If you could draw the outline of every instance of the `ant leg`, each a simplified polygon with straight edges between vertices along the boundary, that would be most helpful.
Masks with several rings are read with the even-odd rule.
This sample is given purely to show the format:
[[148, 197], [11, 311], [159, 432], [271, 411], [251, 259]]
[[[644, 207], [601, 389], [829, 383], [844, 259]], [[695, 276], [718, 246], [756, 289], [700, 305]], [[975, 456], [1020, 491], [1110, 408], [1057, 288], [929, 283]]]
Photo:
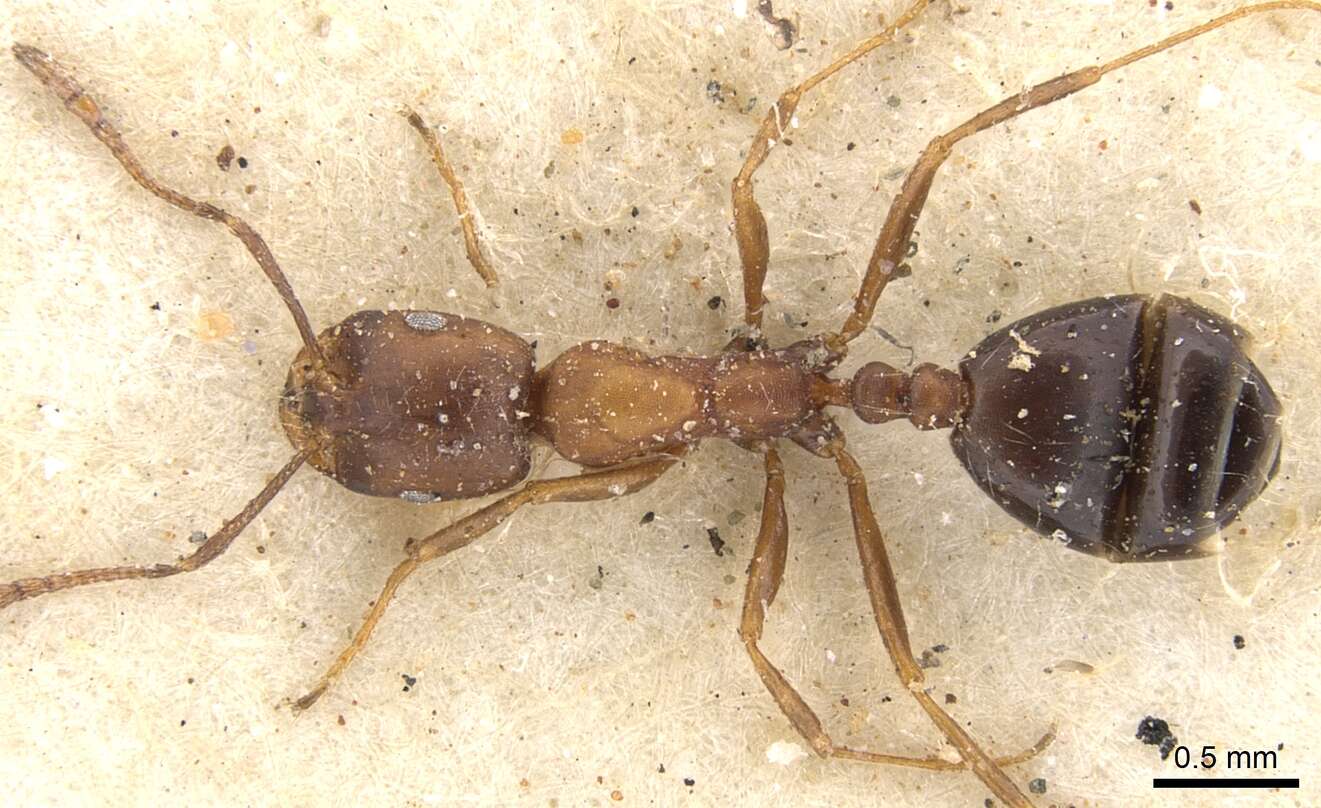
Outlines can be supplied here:
[[467, 259], [488, 287], [495, 287], [498, 283], [497, 275], [482, 253], [472, 211], [462, 183], [447, 158], [435, 133], [423, 120], [418, 113], [405, 106], [401, 111], [409, 122], [421, 135], [442, 178], [449, 188], [459, 217], [463, 234]]
[[[901, 681], [978, 777], [998, 798], [1013, 806], [1030, 808], [1031, 803], [999, 766], [952, 717], [942, 709], [923, 687], [924, 675], [911, 650], [906, 624], [893, 573], [882, 536], [870, 505], [863, 471], [845, 448], [841, 437], [828, 448], [846, 482], [856, 541], [864, 574], [864, 579], [880, 634]], [[846, 753], [845, 757], [862, 757]]]
[[154, 195], [176, 207], [205, 219], [222, 223], [243, 243], [275, 288], [290, 312], [305, 345], [313, 357], [324, 365], [325, 359], [306, 315], [291, 286], [266, 243], [254, 229], [241, 219], [212, 204], [195, 200], [159, 182], [148, 174], [123, 139], [122, 135], [104, 116], [99, 106], [69, 74], [65, 68], [42, 50], [23, 44], [14, 44], [12, 50], [14, 57], [63, 102], [66, 108], [82, 121], [109, 150], [134, 181]]
[[294, 473], [301, 467], [309, 454], [306, 450], [295, 455], [238, 514], [224, 523], [220, 530], [210, 537], [192, 554], [172, 564], [96, 568], [16, 580], [0, 586], [0, 609], [19, 601], [49, 593], [95, 583], [144, 578], [161, 578], [199, 569], [225, 552], [232, 542], [278, 493]]
[[931, 140], [907, 176], [889, 211], [868, 263], [865, 275], [854, 301], [854, 307], [840, 332], [831, 341], [838, 350], [859, 335], [870, 322], [878, 298], [902, 261], [936, 173], [959, 141], [1036, 108], [1047, 105], [1094, 84], [1108, 73], [1202, 35], [1241, 18], [1257, 13], [1288, 9], [1321, 11], [1321, 3], [1304, 0], [1280, 0], [1243, 7], [1105, 63], [1066, 74], [1024, 90], [979, 113], [957, 127]]
[[735, 235], [742, 266], [745, 306], [744, 321], [754, 332], [760, 329], [765, 301], [763, 286], [768, 267], [769, 245], [766, 219], [754, 197], [753, 176], [765, 160], [772, 146], [783, 136], [803, 95], [848, 65], [893, 39], [896, 32], [908, 24], [929, 4], [930, 0], [916, 0], [895, 22], [879, 33], [867, 39], [839, 58], [801, 83], [784, 92], [768, 111], [748, 150], [747, 158], [732, 183], [732, 205]]
[[[766, 480], [761, 522], [749, 570], [739, 634], [760, 678], [792, 725], [821, 757], [830, 756], [932, 770], [965, 770], [968, 764], [963, 761], [954, 762], [935, 757], [918, 758], [879, 753], [836, 746], [817, 716], [801, 695], [759, 648], [766, 613], [778, 592], [786, 564], [788, 540], [788, 523], [783, 500], [785, 483], [782, 464], [775, 448], [770, 446], [765, 453]], [[1005, 766], [1025, 761], [1040, 752], [1053, 740], [1053, 733], [1048, 733], [1031, 748], [1013, 756], [993, 759], [994, 765]]]
[[366, 643], [401, 583], [423, 563], [460, 549], [501, 524], [523, 506], [557, 502], [582, 502], [609, 499], [633, 493], [651, 484], [678, 461], [682, 451], [629, 465], [567, 477], [532, 481], [516, 492], [507, 495], [419, 541], [406, 545], [408, 557], [393, 570], [353, 639], [317, 683], [304, 695], [290, 704], [296, 713], [307, 709], [328, 689]]

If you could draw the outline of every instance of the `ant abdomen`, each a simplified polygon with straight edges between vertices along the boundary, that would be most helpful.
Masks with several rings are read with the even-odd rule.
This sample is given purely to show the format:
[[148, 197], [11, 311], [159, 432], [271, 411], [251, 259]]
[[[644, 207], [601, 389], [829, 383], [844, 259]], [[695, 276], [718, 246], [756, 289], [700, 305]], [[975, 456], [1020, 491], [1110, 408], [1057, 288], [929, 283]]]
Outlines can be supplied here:
[[1248, 335], [1231, 322], [1181, 297], [1126, 295], [1080, 301], [1049, 309], [1014, 323], [987, 337], [959, 363], [970, 401], [951, 437], [952, 446], [973, 479], [1008, 512], [1038, 532], [1054, 536], [1075, 549], [1121, 561], [1193, 557], [1209, 553], [1207, 542], [1265, 488], [1278, 466], [1281, 441], [1280, 405], [1268, 382], [1247, 356]]

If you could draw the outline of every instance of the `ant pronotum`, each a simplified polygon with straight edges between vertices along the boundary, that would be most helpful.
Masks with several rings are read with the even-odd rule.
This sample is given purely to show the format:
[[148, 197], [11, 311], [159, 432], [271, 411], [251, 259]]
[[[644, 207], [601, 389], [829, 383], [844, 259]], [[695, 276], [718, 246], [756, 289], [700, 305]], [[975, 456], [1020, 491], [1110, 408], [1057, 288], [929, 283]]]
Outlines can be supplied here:
[[[991, 788], [1000, 796], [1009, 801], [1020, 801], [1024, 798], [998, 768], [988, 761], [984, 756], [980, 760], [981, 766], [979, 773]], [[832, 433], [827, 433], [824, 442], [807, 441], [810, 447], [834, 456], [843, 470], [852, 475], [856, 482], [858, 471], [844, 451], [841, 442], [837, 442]], [[794, 724], [801, 729], [810, 729], [811, 721], [803, 712], [802, 705], [793, 705], [793, 697], [782, 683], [777, 683], [769, 669], [762, 665], [762, 671], [771, 681], [771, 685], [778, 689], [779, 695], [783, 700], [791, 702], [786, 709], [793, 713], [798, 713]], [[964, 736], [957, 726], [943, 720], [943, 728], [952, 736], [951, 740], [968, 757], [979, 758], [979, 750], [971, 740]], [[421, 334], [442, 329], [446, 327], [444, 322], [436, 322], [434, 318], [425, 317], [415, 323], [404, 320], [402, 327], [410, 327]], [[40, 582], [30, 582], [13, 589], [13, 598], [32, 593], [39, 593], [43, 590], [56, 588], [53, 580], [45, 580]], [[745, 635], [754, 634], [760, 630], [760, 610], [752, 609], [745, 611], [744, 624]], [[854, 503], [859, 513], [860, 523], [864, 525], [864, 533], [872, 532], [869, 523], [868, 508], [862, 507], [866, 500], [858, 495]], [[611, 482], [602, 490], [592, 491], [597, 495], [601, 496], [618, 494], [619, 491], [609, 490], [614, 485], [630, 486], [634, 478], [621, 478]], [[29, 66], [37, 67], [38, 72], [45, 63], [37, 54], [26, 51], [20, 55]], [[750, 256], [750, 263], [756, 264], [758, 257], [761, 257], [762, 249], [754, 244], [749, 247], [749, 242], [745, 239], [744, 248], [745, 256]], [[295, 404], [308, 400], [307, 396], [301, 397], [286, 397], [285, 402], [285, 412], [292, 413], [291, 417], [299, 415], [295, 410]], [[833, 342], [829, 341], [825, 349], [833, 349], [838, 350], [845, 339], [850, 338], [857, 329], [850, 329], [845, 326], [844, 337]], [[520, 401], [519, 393], [526, 395], [526, 389], [518, 389], [517, 393], [514, 388], [523, 388], [522, 384], [513, 384], [505, 387], [510, 390], [511, 400]], [[872, 585], [873, 594], [885, 592], [885, 577], [882, 573]], [[940, 718], [944, 712], [926, 696], [923, 705], [929, 710], [933, 709], [934, 717]], [[821, 400], [830, 400], [840, 404], [841, 398], [841, 391], [823, 392]], [[648, 461], [654, 465], [650, 467], [657, 473], [672, 463], [667, 458], [660, 461]], [[893, 239], [893, 247], [901, 247], [906, 249], [908, 245], [908, 235], [901, 234], [902, 238]], [[779, 465], [774, 452], [766, 452], [770, 469], [774, 469]], [[777, 510], [774, 496], [769, 496], [768, 501], [771, 507], [765, 509], [764, 514], [775, 514]], [[223, 549], [221, 545], [223, 541], [218, 536], [214, 536], [206, 547]], [[1294, 3], [1296, 4], [1282, 4], [1289, 7], [1317, 9], [1317, 4]], [[366, 487], [371, 485], [371, 481], [364, 479], [355, 479], [354, 485], [360, 487]], [[881, 598], [884, 605], [894, 609], [897, 605], [892, 598]], [[873, 571], [878, 570], [885, 573], [885, 566], [876, 561], [870, 567]], [[809, 354], [819, 354], [823, 350], [823, 346], [810, 346]], [[767, 531], [762, 531], [762, 540], [768, 540], [774, 535], [774, 531]], [[824, 749], [824, 740], [818, 736], [814, 738], [819, 749]], [[753, 598], [754, 603], [759, 599], [765, 601], [769, 598], [765, 590], [761, 590], [761, 598]], [[89, 581], [91, 578], [66, 578], [62, 581]], [[413, 498], [419, 498], [419, 494], [416, 494], [417, 488], [404, 488], [404, 491], [413, 492]], [[921, 701], [923, 697], [922, 689], [915, 689], [914, 693]], [[892, 628], [889, 635], [893, 643], [897, 636]], [[310, 348], [310, 334], [304, 328], [304, 336], [309, 342]], [[418, 547], [425, 548], [430, 546], [424, 543], [412, 545], [416, 548]], [[785, 120], [778, 123], [777, 128], [787, 124], [787, 115]], [[898, 252], [892, 262], [892, 266], [898, 263]], [[383, 598], [379, 605], [383, 606], [389, 598]], [[754, 299], [752, 309], [757, 309], [756, 296]], [[919, 674], [914, 668], [910, 668], [910, 677], [914, 672]], [[310, 702], [313, 698], [305, 698], [305, 702]], [[960, 393], [955, 393], [954, 398], [958, 399]], [[938, 411], [934, 414], [938, 416], [944, 411]], [[374, 479], [374, 471], [368, 475]], [[458, 494], [466, 494], [466, 491], [458, 491]], [[742, 206], [746, 207], [746, 201], [742, 201]], [[248, 242], [252, 242], [251, 236], [248, 236]], [[630, 472], [637, 475], [637, 469]], [[1269, 457], [1265, 464], [1269, 467]], [[225, 539], [232, 539], [232, 536], [226, 536]], [[771, 264], [774, 260], [774, 256], [771, 256]], [[296, 372], [300, 372], [296, 363]], [[128, 573], [125, 573], [122, 577], [128, 577]], [[309, 408], [303, 407], [304, 412]], [[870, 306], [863, 306], [864, 310]], [[276, 482], [283, 482], [283, 478]], [[396, 491], [397, 495], [403, 491]], [[750, 220], [745, 218], [744, 223]], [[318, 688], [314, 693], [320, 692]], [[916, 6], [913, 11], [918, 11]], [[546, 412], [543, 408], [542, 415]], [[837, 754], [842, 750], [836, 750]], [[309, 352], [314, 353], [315, 349]], [[428, 495], [430, 491], [425, 491]], [[1033, 350], [1037, 350], [1034, 346]]]

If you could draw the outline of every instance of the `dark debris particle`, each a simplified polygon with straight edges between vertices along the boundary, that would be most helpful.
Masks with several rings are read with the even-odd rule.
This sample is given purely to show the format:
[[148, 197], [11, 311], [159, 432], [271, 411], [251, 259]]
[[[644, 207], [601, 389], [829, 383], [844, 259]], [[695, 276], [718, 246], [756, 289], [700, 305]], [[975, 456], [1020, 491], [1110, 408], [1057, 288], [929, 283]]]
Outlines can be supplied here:
[[400, 674], [404, 682], [403, 692], [408, 692], [417, 684], [417, 678], [405, 673]]
[[705, 89], [708, 97], [715, 103], [723, 103], [725, 99], [722, 86], [718, 81], [711, 79], [707, 84]]
[[639, 207], [633, 206], [631, 210], [631, 216], [636, 219], [640, 214]]
[[1190, 199], [1188, 203], [1191, 210], [1196, 214], [1201, 215], [1202, 209], [1200, 205], [1196, 199]]
[[1245, 638], [1241, 635], [1235, 634], [1232, 639], [1234, 648], [1241, 651], [1246, 645]]
[[945, 651], [949, 648], [941, 643], [930, 648], [923, 650], [918, 661], [919, 667], [926, 669], [940, 667], [941, 661], [937, 655]]
[[723, 557], [726, 544], [720, 535], [717, 527], [709, 527], [707, 532], [710, 543], [715, 553], [719, 557]]
[[685, 786], [691, 787], [695, 785], [695, 779], [690, 777], [683, 778], [683, 782]]
[[957, 704], [957, 696], [952, 693], [946, 693], [944, 696], [944, 700], [945, 704]]
[[758, 0], [758, 11], [761, 16], [774, 30], [774, 42], [777, 49], [782, 50], [787, 50], [792, 47], [797, 39], [798, 31], [796, 25], [788, 19], [774, 16], [771, 0]]
[[894, 108], [898, 108], [902, 102], [900, 98], [896, 95], [891, 95], [886, 98], [886, 102], [887, 106]]
[[160, 302], [155, 302], [149, 307], [154, 311], [161, 311], [162, 309]]
[[848, 142], [846, 146], [846, 151], [853, 151], [856, 147], [856, 143], [852, 142]]
[[340, 726], [346, 726], [346, 720], [342, 714], [337, 716], [337, 724]]
[[244, 157], [240, 156], [237, 161], [237, 163], [240, 169], [246, 169], [248, 166], [248, 160]]
[[613, 297], [606, 300], [605, 304], [607, 308], [613, 310], [619, 308], [620, 304], [620, 299]]
[[1047, 789], [1047, 781], [1043, 778], [1035, 778], [1029, 781], [1028, 786], [1030, 792], [1038, 795], [1046, 793]]
[[658, 765], [658, 770], [657, 768], [658, 773], [664, 774], [666, 771], [665, 767], [663, 763], [662, 763]]
[[1168, 722], [1162, 719], [1147, 715], [1138, 725], [1136, 737], [1146, 745], [1158, 745], [1160, 754], [1162, 760], [1167, 759], [1177, 743], [1177, 737], [1171, 732]]
[[652, 523], [655, 519], [655, 511], [648, 511], [643, 514], [640, 520], [640, 524], [644, 524], [643, 525]]
[[712, 310], [718, 310], [723, 304], [723, 297], [717, 295], [710, 298], [707, 302], [707, 307]]
[[595, 590], [599, 590], [602, 589], [604, 581], [604, 571], [602, 566], [598, 565], [596, 569], [596, 574], [589, 579], [588, 582], [589, 587]]
[[219, 168], [223, 171], [228, 171], [235, 156], [235, 151], [233, 147], [227, 144], [216, 155], [215, 160]]

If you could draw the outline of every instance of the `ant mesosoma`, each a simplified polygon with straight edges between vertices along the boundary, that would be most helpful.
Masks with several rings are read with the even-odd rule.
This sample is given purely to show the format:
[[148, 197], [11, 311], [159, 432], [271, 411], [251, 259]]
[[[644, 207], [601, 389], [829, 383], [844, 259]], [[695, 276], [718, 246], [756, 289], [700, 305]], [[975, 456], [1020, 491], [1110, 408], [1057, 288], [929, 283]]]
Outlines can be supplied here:
[[[87, 126], [140, 185], [176, 207], [226, 226], [249, 250], [291, 312], [303, 342], [279, 402], [281, 422], [296, 452], [260, 493], [191, 555], [171, 564], [98, 568], [16, 580], [0, 587], [0, 608], [38, 595], [98, 582], [164, 577], [201, 568], [221, 554], [305, 462], [357, 493], [421, 503], [495, 495], [529, 475], [531, 439], [544, 439], [562, 456], [590, 469], [580, 475], [534, 481], [410, 545], [352, 641], [294, 709], [310, 708], [362, 649], [400, 584], [419, 566], [479, 539], [524, 505], [610, 499], [636, 492], [658, 479], [701, 439], [723, 437], [762, 456], [767, 481], [739, 631], [757, 673], [790, 722], [819, 755], [932, 769], [970, 769], [1007, 805], [1031, 804], [1002, 768], [1030, 758], [1052, 740], [1049, 731], [1034, 747], [1010, 757], [993, 757], [922, 688], [923, 672], [911, 649], [895, 580], [870, 503], [865, 477], [826, 407], [848, 408], [868, 424], [904, 418], [920, 429], [951, 428], [953, 449], [978, 485], [1023, 523], [1076, 549], [1121, 561], [1193, 557], [1266, 486], [1279, 465], [1280, 403], [1246, 353], [1247, 336], [1229, 321], [1182, 298], [1124, 295], [1057, 306], [1006, 326], [968, 352], [957, 372], [920, 364], [911, 374], [874, 361], [846, 381], [829, 376], [870, 322], [879, 296], [899, 271], [935, 174], [960, 140], [1097, 83], [1106, 74], [1251, 14], [1282, 9], [1321, 10], [1316, 2], [1272, 2], [1247, 6], [1098, 66], [1083, 68], [1014, 94], [931, 141], [905, 179], [880, 232], [851, 312], [840, 328], [775, 350], [760, 335], [769, 252], [766, 222], [754, 197], [753, 177], [783, 132], [804, 94], [892, 38], [929, 4], [917, 0], [894, 23], [779, 97], [765, 118], [732, 185], [734, 229], [742, 266], [747, 333], [713, 356], [652, 356], [602, 340], [578, 344], [538, 371], [530, 344], [508, 330], [460, 315], [431, 311], [360, 311], [317, 335], [267, 244], [244, 220], [159, 183], [147, 173], [93, 99], [47, 53], [18, 43], [12, 53]], [[784, 576], [788, 543], [780, 438], [833, 461], [846, 487], [865, 581], [878, 630], [902, 682], [963, 759], [909, 758], [843, 746], [833, 741], [808, 703], [759, 648], [765, 615]], [[459, 212], [468, 260], [490, 286], [497, 278], [482, 252], [465, 193], [435, 135], [416, 112], [404, 113], [423, 138]]]

